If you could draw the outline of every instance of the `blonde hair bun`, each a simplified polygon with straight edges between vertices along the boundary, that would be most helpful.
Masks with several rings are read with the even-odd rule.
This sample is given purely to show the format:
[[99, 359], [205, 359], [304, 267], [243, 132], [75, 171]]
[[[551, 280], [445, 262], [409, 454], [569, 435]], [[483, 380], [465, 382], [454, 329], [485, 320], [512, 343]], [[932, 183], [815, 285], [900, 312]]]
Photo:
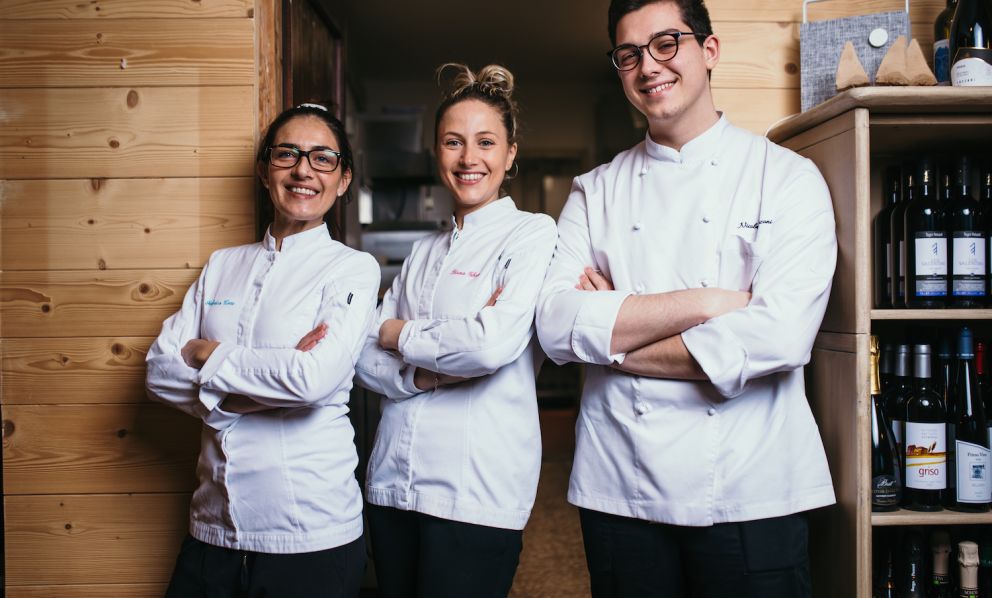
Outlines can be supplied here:
[[459, 63], [447, 63], [440, 66], [437, 70], [439, 84], [445, 71], [450, 69], [455, 71], [444, 99], [456, 98], [472, 90], [476, 90], [490, 96], [498, 96], [510, 100], [514, 87], [514, 76], [508, 69], [500, 65], [493, 64], [485, 66], [476, 73], [471, 70], [467, 65]]

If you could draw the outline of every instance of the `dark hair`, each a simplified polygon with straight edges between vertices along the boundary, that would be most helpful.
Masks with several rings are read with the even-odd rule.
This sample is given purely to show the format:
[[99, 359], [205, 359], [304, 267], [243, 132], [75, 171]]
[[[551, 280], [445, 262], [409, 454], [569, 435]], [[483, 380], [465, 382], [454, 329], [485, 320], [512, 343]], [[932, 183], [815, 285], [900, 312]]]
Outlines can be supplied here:
[[[343, 125], [339, 119], [334, 116], [324, 104], [310, 103], [305, 103], [285, 110], [276, 117], [268, 127], [258, 149], [256, 161], [262, 163], [266, 163], [267, 158], [266, 154], [269, 147], [273, 144], [276, 134], [293, 118], [313, 116], [321, 120], [330, 130], [337, 140], [338, 146], [337, 151], [341, 152], [339, 169], [343, 171], [353, 171], [354, 160], [352, 150]], [[341, 198], [347, 203], [350, 199], [350, 187]]]
[[435, 125], [435, 144], [437, 140], [437, 134], [440, 121], [448, 109], [460, 102], [472, 99], [479, 100], [493, 108], [499, 113], [507, 132], [508, 144], [514, 144], [517, 139], [517, 107], [512, 98], [514, 86], [514, 77], [508, 69], [499, 65], [487, 65], [476, 74], [464, 64], [446, 63], [437, 69], [439, 84], [441, 76], [449, 67], [454, 69], [456, 73], [450, 84], [450, 88], [436, 112]]
[[[676, 4], [680, 11], [682, 20], [695, 33], [703, 34], [707, 37], [713, 33], [712, 26], [708, 11], [703, 0], [611, 0], [608, 12], [608, 31], [612, 46], [617, 46], [616, 34], [619, 21], [626, 15], [647, 5], [659, 2], [670, 2]], [[696, 37], [697, 42], [701, 44], [703, 38]]]

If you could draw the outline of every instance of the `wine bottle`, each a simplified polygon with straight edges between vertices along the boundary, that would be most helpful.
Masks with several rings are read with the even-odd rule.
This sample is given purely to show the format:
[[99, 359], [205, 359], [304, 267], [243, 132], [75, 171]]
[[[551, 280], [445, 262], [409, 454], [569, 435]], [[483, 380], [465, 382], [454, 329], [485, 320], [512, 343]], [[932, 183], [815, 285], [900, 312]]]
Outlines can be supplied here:
[[875, 241], [874, 254], [875, 303], [877, 308], [883, 309], [893, 307], [891, 294], [892, 284], [892, 264], [891, 215], [900, 198], [900, 172], [898, 167], [888, 167], [885, 172], [883, 182], [883, 207], [874, 220], [874, 237]]
[[890, 262], [890, 269], [892, 273], [892, 286], [890, 290], [890, 297], [894, 308], [906, 308], [905, 295], [905, 276], [906, 272], [904, 227], [905, 213], [906, 206], [912, 201], [915, 195], [915, 165], [906, 162], [903, 166], [902, 190], [901, 199], [893, 208], [890, 217], [890, 241], [892, 249], [892, 254]]
[[981, 342], [977, 342], [975, 346], [975, 371], [978, 378], [978, 382], [985, 409], [990, 447], [992, 447], [992, 419], [988, 416], [992, 411], [992, 390], [990, 390], [989, 379], [988, 373], [985, 365], [987, 362], [987, 356], [985, 344]]
[[916, 530], [908, 530], [904, 537], [904, 550], [905, 554], [903, 571], [901, 575], [902, 579], [900, 590], [903, 598], [926, 598], [924, 579], [924, 541], [921, 533]]
[[906, 404], [905, 437], [905, 484], [906, 508], [919, 511], [930, 511], [941, 510], [942, 497], [946, 486], [946, 439], [945, 408], [940, 396], [933, 388], [931, 377], [931, 350], [929, 345], [919, 344], [914, 346], [914, 389]]
[[872, 479], [872, 511], [878, 512], [898, 510], [901, 499], [902, 487], [898, 454], [888, 420], [882, 408], [881, 386], [879, 372], [879, 350], [877, 336], [870, 336], [871, 389]]
[[986, 234], [985, 239], [988, 252], [986, 259], [986, 278], [987, 282], [986, 297], [992, 297], [992, 227], [989, 226], [992, 224], [992, 162], [985, 163], [980, 172], [979, 207], [986, 217]]
[[880, 360], [879, 372], [882, 392], [883, 394], [892, 386], [894, 378], [895, 345], [887, 342], [883, 344]]
[[947, 5], [938, 15], [935, 20], [934, 29], [933, 63], [934, 67], [934, 73], [939, 85], [950, 85], [950, 43], [949, 36], [950, 26], [957, 0], [947, 0]]
[[978, 547], [976, 543], [972, 541], [961, 541], [958, 545], [959, 581], [959, 598], [979, 598], [978, 585], [978, 572], [979, 562]]
[[952, 339], [947, 333], [942, 333], [938, 339], [937, 348], [933, 366], [933, 380], [934, 388], [940, 396], [945, 407], [946, 460], [947, 482], [947, 488], [942, 497], [944, 506], [949, 507], [953, 505], [956, 497], [954, 489], [956, 482], [956, 477], [952, 474], [955, 470], [955, 434], [957, 418], [956, 413], [957, 404], [952, 399], [950, 395], [954, 370], [953, 360], [955, 353]]
[[904, 222], [904, 259], [906, 271], [904, 293], [907, 308], [940, 308], [944, 306], [947, 295], [948, 259], [946, 222], [944, 208], [937, 200], [932, 162], [928, 159], [922, 159], [917, 170], [916, 185], [916, 196], [906, 204]]
[[932, 557], [930, 598], [952, 598], [952, 584], [949, 572], [950, 534], [945, 530], [937, 530], [931, 533], [931, 551]]
[[955, 169], [954, 184], [956, 190], [946, 208], [949, 234], [952, 239], [949, 246], [950, 280], [950, 306], [960, 308], [975, 308], [983, 306], [987, 297], [986, 232], [986, 221], [984, 211], [978, 202], [969, 192], [971, 172], [970, 160], [963, 155], [958, 161]]
[[891, 548], [886, 550], [884, 576], [877, 585], [877, 589], [875, 593], [875, 598], [898, 598], [899, 595], [896, 586]]
[[978, 512], [988, 511], [992, 498], [992, 478], [989, 473], [992, 466], [992, 454], [990, 450], [987, 424], [974, 362], [975, 356], [971, 330], [964, 326], [959, 333], [957, 355], [958, 366], [956, 371], [951, 397], [956, 402], [955, 445], [956, 460], [954, 468], [948, 467], [951, 475], [955, 477], [955, 499], [951, 508], [961, 511]]
[[986, 597], [992, 597], [992, 535], [986, 527], [982, 533], [979, 545], [979, 559], [978, 582], [979, 596]]
[[951, 81], [954, 86], [992, 86], [992, 4], [987, 0], [959, 0], [952, 18], [949, 32], [951, 61]]
[[911, 373], [911, 362], [912, 358], [909, 344], [899, 344], [896, 348], [894, 367], [894, 377], [892, 387], [883, 394], [883, 404], [891, 426], [899, 457], [900, 468], [904, 471], [905, 467], [904, 457], [905, 453], [904, 449], [906, 404], [914, 389]]

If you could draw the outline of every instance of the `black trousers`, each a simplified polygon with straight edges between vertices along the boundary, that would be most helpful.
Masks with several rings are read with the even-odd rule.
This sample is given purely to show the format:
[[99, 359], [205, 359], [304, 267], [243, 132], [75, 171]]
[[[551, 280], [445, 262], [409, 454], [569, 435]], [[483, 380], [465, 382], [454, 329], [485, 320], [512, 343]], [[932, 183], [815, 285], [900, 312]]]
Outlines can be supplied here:
[[358, 597], [367, 558], [363, 536], [344, 546], [316, 552], [293, 554], [275, 554], [240, 551], [206, 544], [188, 535], [183, 542], [173, 575], [166, 593], [166, 598], [352, 598]]
[[371, 535], [372, 551], [381, 598], [505, 598], [510, 591], [522, 548], [522, 531], [497, 528], [452, 521], [414, 512], [366, 504], [366, 514]]
[[805, 514], [736, 523], [719, 524], [708, 527], [690, 527], [659, 524], [580, 508], [580, 517], [593, 598], [799, 598], [811, 597], [811, 586], [807, 551], [808, 525]]

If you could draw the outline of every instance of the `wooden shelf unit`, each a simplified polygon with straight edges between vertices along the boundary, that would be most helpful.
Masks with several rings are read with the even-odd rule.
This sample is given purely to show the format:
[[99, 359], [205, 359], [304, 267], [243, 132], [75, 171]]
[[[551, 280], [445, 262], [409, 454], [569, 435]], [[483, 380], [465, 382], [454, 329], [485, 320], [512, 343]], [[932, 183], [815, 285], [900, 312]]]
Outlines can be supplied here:
[[871, 518], [873, 527], [892, 526], [908, 526], [931, 525], [944, 526], [982, 524], [992, 524], [992, 512], [978, 513], [966, 513], [947, 510], [932, 512], [919, 512], [902, 509], [892, 512], [872, 513]]
[[834, 204], [838, 241], [838, 261], [829, 304], [806, 371], [807, 391], [828, 457], [838, 504], [812, 513], [810, 546], [815, 596], [872, 598], [872, 528], [907, 525], [992, 524], [992, 514], [968, 514], [945, 511], [930, 513], [902, 511], [872, 514], [870, 506], [870, 416], [868, 339], [874, 329], [897, 330], [916, 322], [984, 321], [982, 327], [992, 326], [992, 310], [873, 310], [872, 218], [883, 208], [882, 179], [885, 167], [924, 154], [987, 153], [992, 133], [992, 89], [988, 88], [861, 88], [845, 92], [819, 106], [779, 124], [769, 132], [768, 138], [813, 160], [829, 185]]

